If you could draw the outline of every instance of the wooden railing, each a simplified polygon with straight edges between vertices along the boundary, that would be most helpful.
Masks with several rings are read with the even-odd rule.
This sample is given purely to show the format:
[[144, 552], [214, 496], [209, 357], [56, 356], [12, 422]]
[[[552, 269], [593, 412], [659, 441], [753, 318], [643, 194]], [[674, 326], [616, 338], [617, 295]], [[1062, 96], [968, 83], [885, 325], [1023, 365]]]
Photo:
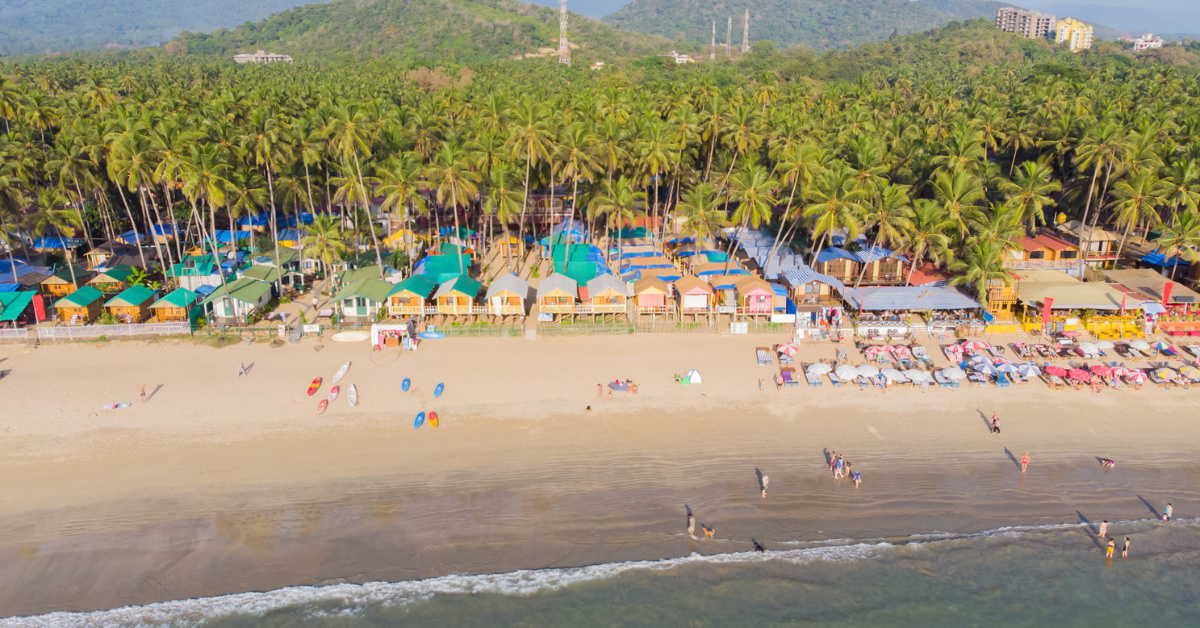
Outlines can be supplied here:
[[567, 314], [574, 313], [579, 305], [573, 304], [540, 304], [539, 309], [540, 313], [562, 314]]

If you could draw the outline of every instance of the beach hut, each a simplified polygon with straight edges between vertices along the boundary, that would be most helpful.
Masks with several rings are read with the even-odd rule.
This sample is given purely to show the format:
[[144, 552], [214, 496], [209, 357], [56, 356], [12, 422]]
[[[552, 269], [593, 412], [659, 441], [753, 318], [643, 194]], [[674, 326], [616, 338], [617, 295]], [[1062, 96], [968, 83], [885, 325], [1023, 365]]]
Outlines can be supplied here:
[[128, 288], [106, 302], [104, 306], [108, 314], [126, 323], [139, 323], [146, 319], [151, 313], [150, 307], [157, 297], [157, 293], [148, 287], [137, 285]]
[[473, 313], [474, 304], [481, 287], [481, 282], [467, 276], [459, 276], [442, 283], [434, 294], [435, 303], [439, 314], [456, 315], [469, 315]]
[[652, 275], [647, 275], [634, 282], [633, 290], [636, 308], [639, 314], [667, 314], [673, 309], [669, 305], [670, 286], [664, 280]]
[[213, 291], [201, 304], [206, 307], [211, 305], [212, 317], [218, 324], [244, 323], [251, 314], [267, 306], [271, 299], [272, 294], [271, 285], [254, 279], [244, 277]]
[[35, 323], [40, 317], [44, 317], [42, 306], [41, 296], [32, 291], [8, 291], [0, 293], [0, 326], [7, 326], [18, 327]]
[[70, 294], [58, 300], [54, 304], [60, 320], [69, 325], [81, 325], [90, 323], [101, 313], [105, 297], [101, 291], [89, 285], [81, 287]]
[[776, 293], [770, 284], [758, 277], [752, 275], [738, 276], [735, 281], [738, 303], [737, 314], [754, 316], [763, 315], [770, 315], [774, 309], [773, 301]]
[[433, 280], [424, 275], [415, 275], [395, 285], [389, 292], [387, 296], [387, 314], [392, 317], [420, 317], [425, 315], [426, 302], [437, 287]]
[[100, 272], [88, 282], [88, 284], [106, 294], [114, 295], [123, 291], [129, 287], [128, 281], [134, 270], [129, 265], [120, 265]]
[[200, 299], [200, 294], [184, 288], [179, 288], [150, 305], [153, 315], [152, 322], [181, 322], [193, 320], [193, 314], [198, 312], [197, 304]]
[[587, 282], [587, 300], [592, 314], [625, 314], [627, 310], [626, 301], [629, 295], [629, 287], [627, 283], [618, 277], [606, 274], [596, 276]]
[[[221, 267], [213, 255], [187, 255], [178, 263], [171, 265], [167, 275], [179, 285], [192, 291], [197, 291], [203, 286], [218, 287], [222, 285]], [[227, 279], [230, 274], [226, 273]]]
[[782, 272], [782, 278], [789, 288], [792, 299], [798, 304], [830, 306], [840, 305], [841, 299], [836, 292], [845, 289], [845, 285], [835, 277], [818, 273], [809, 268], [796, 269]]
[[513, 315], [525, 316], [525, 301], [529, 292], [529, 286], [527, 282], [514, 274], [510, 273], [494, 280], [488, 289], [485, 297], [489, 313], [496, 316]]
[[540, 314], [574, 314], [578, 292], [578, 284], [572, 279], [560, 273], [555, 273], [540, 281], [537, 290], [537, 298]]
[[341, 320], [348, 322], [367, 322], [375, 319], [383, 309], [390, 292], [395, 286], [382, 280], [370, 278], [363, 278], [346, 285], [332, 298], [332, 302], [337, 303], [340, 308]]
[[696, 316], [709, 314], [713, 295], [713, 289], [706, 281], [694, 276], [688, 276], [676, 281], [674, 285], [681, 314]]
[[50, 298], [61, 298], [73, 292], [80, 287], [87, 284], [91, 277], [91, 272], [77, 266], [74, 270], [74, 279], [72, 279], [72, 270], [68, 268], [63, 268], [52, 275], [42, 280], [40, 284], [42, 293]]

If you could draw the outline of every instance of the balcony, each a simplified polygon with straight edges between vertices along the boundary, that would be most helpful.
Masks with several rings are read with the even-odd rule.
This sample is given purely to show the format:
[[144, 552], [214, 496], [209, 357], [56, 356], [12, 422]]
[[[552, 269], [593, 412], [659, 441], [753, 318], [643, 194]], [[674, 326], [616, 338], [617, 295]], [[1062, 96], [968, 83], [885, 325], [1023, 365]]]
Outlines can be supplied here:
[[[539, 313], [562, 314], [568, 314], [575, 313], [577, 305], [570, 303], [562, 304], [558, 303], [541, 303], [539, 306]], [[581, 305], [577, 307], [583, 307], [582, 303]]]

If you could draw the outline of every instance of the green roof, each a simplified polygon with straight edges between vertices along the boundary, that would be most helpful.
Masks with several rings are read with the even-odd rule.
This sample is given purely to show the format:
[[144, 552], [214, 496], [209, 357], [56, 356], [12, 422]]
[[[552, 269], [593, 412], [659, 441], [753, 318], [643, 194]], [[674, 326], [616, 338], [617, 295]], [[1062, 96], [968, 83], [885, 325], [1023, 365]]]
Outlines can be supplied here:
[[[286, 264], [297, 259], [299, 257], [299, 253], [298, 249], [281, 245], [279, 248], [279, 255], [282, 261], [282, 264]], [[266, 254], [257, 257], [266, 257], [270, 259], [274, 262], [275, 254], [273, 247]]]
[[576, 262], [572, 261], [566, 265], [566, 268], [560, 271], [565, 275], [576, 281], [579, 285], [586, 285], [586, 283], [596, 277], [597, 273], [596, 263], [585, 261]]
[[24, 311], [29, 305], [34, 297], [37, 293], [33, 291], [15, 291], [13, 292], [0, 293], [0, 321], [15, 321]]
[[424, 275], [414, 275], [396, 285], [389, 291], [388, 296], [404, 291], [407, 291], [421, 296], [426, 299], [432, 294], [437, 285], [433, 280]]
[[459, 276], [440, 286], [438, 292], [438, 297], [450, 291], [454, 291], [466, 295], [472, 299], [478, 296], [482, 285], [480, 281], [466, 276]]
[[371, 264], [373, 265], [347, 270], [339, 278], [343, 285], [348, 285], [364, 279], [374, 279], [379, 280], [380, 276], [380, 268], [378, 264]]
[[[240, 273], [243, 277], [247, 277], [269, 283], [273, 283], [279, 279], [279, 270], [275, 266], [265, 265], [254, 265]], [[297, 274], [289, 270], [288, 275]]]
[[188, 289], [181, 287], [160, 299], [151, 306], [152, 308], [163, 307], [187, 308], [195, 303], [199, 297], [199, 294]]
[[210, 295], [204, 299], [203, 304], [207, 304], [225, 297], [227, 287], [229, 297], [247, 303], [257, 303], [263, 295], [271, 290], [271, 285], [248, 277], [244, 277], [218, 288]]
[[125, 282], [133, 271], [132, 267], [122, 264], [107, 270], [98, 274], [92, 281], [97, 281], [105, 278], [110, 281], [114, 281]]
[[378, 279], [364, 278], [366, 279], [360, 279], [344, 287], [337, 295], [333, 297], [333, 301], [339, 301], [349, 297], [356, 296], [365, 298], [378, 303], [382, 303], [386, 300], [394, 286], [388, 283]]
[[439, 255], [426, 257], [422, 261], [421, 273], [439, 285], [466, 272], [471, 266], [470, 255], [461, 255], [462, 267], [460, 271], [459, 260], [455, 255]]
[[105, 306], [140, 306], [150, 300], [154, 299], [157, 295], [156, 291], [144, 286], [137, 285], [129, 287], [105, 303]]
[[[186, 256], [181, 263], [173, 264], [168, 275], [174, 277], [185, 276], [207, 276], [213, 274], [216, 270], [216, 263], [213, 255], [202, 255], [200, 256]], [[194, 261], [194, 267], [190, 268], [184, 267], [187, 261]]]
[[96, 301], [104, 298], [104, 294], [96, 288], [89, 286], [83, 286], [66, 296], [58, 300], [54, 305], [56, 307], [85, 307]]
[[[452, 256], [456, 254], [460, 254], [460, 246], [452, 243], [443, 242], [439, 246], [439, 255]], [[470, 245], [462, 245], [461, 248], [462, 251], [472, 248]]]
[[[67, 283], [71, 283], [71, 269], [67, 267], [63, 267], [51, 276]], [[85, 279], [90, 276], [91, 272], [81, 267], [76, 266], [74, 269], [76, 279]]]

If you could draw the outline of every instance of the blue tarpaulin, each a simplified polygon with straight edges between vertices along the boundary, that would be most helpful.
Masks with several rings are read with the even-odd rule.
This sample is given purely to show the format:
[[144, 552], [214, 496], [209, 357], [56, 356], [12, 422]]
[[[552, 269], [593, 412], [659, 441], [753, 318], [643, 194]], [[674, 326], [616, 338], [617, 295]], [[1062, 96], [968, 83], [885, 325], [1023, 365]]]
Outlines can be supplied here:
[[875, 287], [843, 290], [842, 295], [850, 308], [875, 311], [882, 310], [939, 310], [978, 309], [982, 307], [980, 303], [953, 288], [932, 288], [925, 286], [917, 287]]

